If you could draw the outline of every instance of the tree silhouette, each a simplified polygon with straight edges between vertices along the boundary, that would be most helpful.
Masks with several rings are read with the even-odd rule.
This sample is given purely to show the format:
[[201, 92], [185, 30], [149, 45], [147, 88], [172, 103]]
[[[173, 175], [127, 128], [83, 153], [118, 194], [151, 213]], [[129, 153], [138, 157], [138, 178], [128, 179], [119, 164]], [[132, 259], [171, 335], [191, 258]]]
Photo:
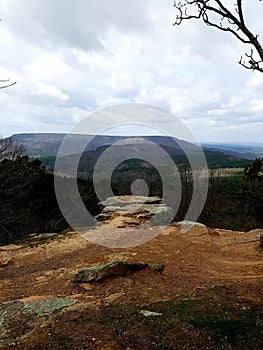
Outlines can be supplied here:
[[242, 0], [233, 1], [232, 8], [228, 1], [222, 0], [182, 0], [180, 1], [174, 0], [174, 6], [178, 11], [174, 25], [180, 25], [184, 20], [191, 19], [201, 19], [206, 25], [214, 27], [222, 31], [228, 32], [235, 36], [242, 43], [251, 45], [252, 47], [249, 53], [245, 53], [245, 56], [242, 55], [238, 63], [247, 69], [263, 73], [263, 49], [262, 45], [259, 41], [259, 35], [253, 33], [248, 27], [245, 20]]
[[45, 168], [38, 159], [30, 161], [28, 156], [17, 157], [15, 160], [5, 159], [0, 162], [0, 246], [3, 245], [13, 243], [17, 240], [22, 239], [32, 233], [53, 232], [61, 232], [62, 229], [68, 227], [61, 213], [56, 200], [54, 185], [54, 179], [52, 174], [47, 174]]
[[245, 178], [251, 185], [254, 190], [255, 188], [257, 179], [259, 179], [262, 174], [263, 166], [263, 158], [256, 158], [251, 164], [251, 165], [245, 167], [244, 174]]

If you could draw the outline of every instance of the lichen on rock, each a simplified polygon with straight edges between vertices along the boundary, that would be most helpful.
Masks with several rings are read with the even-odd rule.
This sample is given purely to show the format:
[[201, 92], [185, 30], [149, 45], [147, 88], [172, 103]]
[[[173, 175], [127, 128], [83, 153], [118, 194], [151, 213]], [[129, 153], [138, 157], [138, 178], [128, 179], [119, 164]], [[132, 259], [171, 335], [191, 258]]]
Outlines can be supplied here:
[[156, 264], [150, 264], [142, 262], [117, 261], [116, 261], [112, 261], [105, 264], [101, 264], [89, 267], [79, 270], [77, 274], [73, 275], [70, 282], [82, 283], [95, 281], [99, 281], [109, 277], [118, 276], [122, 276], [130, 274], [148, 267], [154, 271], [160, 272], [164, 272], [163, 271], [165, 267], [162, 263]]

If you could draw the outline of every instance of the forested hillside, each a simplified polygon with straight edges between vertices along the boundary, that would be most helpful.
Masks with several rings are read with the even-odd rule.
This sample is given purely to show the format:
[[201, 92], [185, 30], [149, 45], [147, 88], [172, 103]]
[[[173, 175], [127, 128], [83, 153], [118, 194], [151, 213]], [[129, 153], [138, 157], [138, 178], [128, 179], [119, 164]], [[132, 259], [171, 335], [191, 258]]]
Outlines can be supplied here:
[[[0, 141], [0, 198], [1, 202], [0, 211], [0, 244], [12, 243], [27, 236], [32, 233], [53, 232], [60, 232], [70, 227], [63, 217], [57, 203], [54, 186], [54, 175], [48, 172], [39, 159], [30, 160], [28, 156], [23, 155], [23, 146], [18, 142], [11, 139]], [[244, 231], [263, 226], [263, 177], [262, 173], [263, 165], [263, 157], [246, 163], [246, 168], [234, 168], [230, 170], [220, 168], [217, 162], [213, 163], [213, 152], [210, 164], [209, 177], [209, 188], [204, 208], [198, 220], [207, 226]], [[149, 190], [149, 195], [162, 197], [162, 180], [157, 170], [151, 164], [136, 158], [121, 162], [114, 170], [111, 180], [111, 185], [115, 195], [131, 195], [131, 185], [135, 179], [142, 179], [147, 183]], [[98, 204], [98, 200], [93, 185], [92, 174], [94, 166], [100, 154], [104, 151], [106, 147], [102, 147], [92, 152], [85, 152], [80, 162], [78, 172], [78, 187], [80, 195], [89, 212], [94, 216], [100, 212], [101, 208]], [[179, 171], [182, 185], [182, 196], [179, 208], [174, 220], [179, 221], [183, 220], [191, 202], [193, 185], [193, 175], [184, 155], [173, 157]], [[62, 184], [64, 188], [71, 188], [73, 179], [64, 176]], [[70, 166], [72, 160], [71, 155], [66, 160]], [[70, 203], [71, 199], [65, 197], [64, 200]], [[238, 160], [235, 165], [240, 165]]]

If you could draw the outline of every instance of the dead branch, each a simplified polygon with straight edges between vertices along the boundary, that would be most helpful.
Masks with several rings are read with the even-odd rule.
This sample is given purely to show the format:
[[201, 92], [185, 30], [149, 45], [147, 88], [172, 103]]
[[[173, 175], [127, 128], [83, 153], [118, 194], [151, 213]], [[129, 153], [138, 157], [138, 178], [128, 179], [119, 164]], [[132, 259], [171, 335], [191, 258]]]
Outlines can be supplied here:
[[245, 54], [245, 56], [241, 56], [239, 62], [244, 68], [263, 73], [263, 48], [259, 40], [259, 35], [253, 33], [247, 26], [244, 18], [244, 14], [242, 0], [236, 0], [234, 4], [234, 9], [231, 10], [225, 6], [221, 0], [185, 0], [181, 1], [173, 0], [177, 13], [174, 25], [180, 25], [184, 20], [195, 19], [201, 19], [206, 25], [214, 27], [222, 31], [228, 32], [235, 36], [240, 41], [245, 44], [251, 45], [253, 47], [250, 52]]
[[[16, 84], [16, 82], [12, 82], [14, 83], [10, 83], [0, 86], [0, 90], [1, 89], [7, 88]], [[4, 83], [9, 82], [9, 79], [5, 79], [7, 80], [0, 80], [0, 83]]]

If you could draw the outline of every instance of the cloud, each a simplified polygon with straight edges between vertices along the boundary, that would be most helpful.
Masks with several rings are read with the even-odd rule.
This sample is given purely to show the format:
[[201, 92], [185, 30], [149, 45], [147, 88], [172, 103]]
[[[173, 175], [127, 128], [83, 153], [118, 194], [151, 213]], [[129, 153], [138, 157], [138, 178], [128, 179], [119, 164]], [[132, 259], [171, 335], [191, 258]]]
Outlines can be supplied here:
[[69, 99], [69, 97], [68, 95], [64, 93], [59, 89], [54, 86], [46, 84], [38, 84], [38, 86], [37, 90], [32, 92], [33, 95], [46, 96], [51, 97], [57, 99], [61, 99], [59, 100], [65, 101]]
[[127, 2], [120, 0], [115, 0], [100, 2], [96, 0], [83, 1], [69, 0], [46, 0], [40, 3], [35, 1], [27, 0], [3, 0], [1, 6], [1, 16], [10, 21], [9, 29], [16, 35], [33, 42], [37, 45], [44, 46], [48, 48], [63, 46], [71, 48], [78, 48], [86, 50], [102, 48], [101, 37], [111, 27], [117, 27], [121, 32], [138, 31], [144, 31], [149, 23], [149, 18], [146, 5], [136, 0], [131, 0]]
[[[247, 49], [231, 35], [206, 26], [198, 21], [189, 21], [178, 27], [173, 25], [175, 13], [172, 3], [155, 0], [142, 1], [132, 0], [125, 2], [121, 0], [104, 1], [58, 0], [35, 1], [25, 0], [1, 0], [0, 11], [2, 20], [0, 24], [0, 77], [18, 81], [17, 86], [0, 92], [1, 134], [8, 135], [18, 132], [48, 131], [65, 132], [70, 131], [74, 124], [97, 109], [115, 104], [134, 102], [151, 104], [173, 113], [188, 125], [200, 140], [261, 140], [262, 126], [263, 75], [258, 73], [247, 71], [238, 64], [239, 58]], [[256, 14], [253, 5], [246, 4], [249, 21], [258, 32], [261, 21], [260, 6]], [[121, 115], [111, 119], [114, 124], [122, 121]], [[163, 122], [172, 124], [173, 120], [169, 118]]]

